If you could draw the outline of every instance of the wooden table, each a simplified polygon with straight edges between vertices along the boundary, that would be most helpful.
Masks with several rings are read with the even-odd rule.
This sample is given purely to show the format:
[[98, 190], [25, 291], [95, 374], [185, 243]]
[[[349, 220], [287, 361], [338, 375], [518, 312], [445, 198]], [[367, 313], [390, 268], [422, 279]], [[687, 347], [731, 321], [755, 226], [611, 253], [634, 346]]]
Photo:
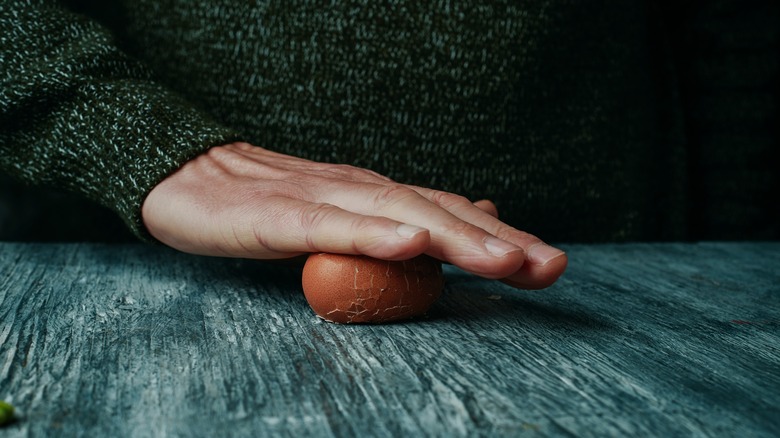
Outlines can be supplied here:
[[746, 243], [567, 245], [571, 268], [553, 288], [532, 292], [519, 291], [448, 268], [445, 295], [424, 320], [388, 325], [339, 326], [321, 321], [310, 312], [300, 289], [300, 268], [270, 263], [197, 257], [176, 253], [163, 247], [0, 243], [0, 398], [16, 405], [20, 419], [0, 431], [3, 437], [68, 435], [108, 436], [571, 436], [780, 436], [780, 243]]

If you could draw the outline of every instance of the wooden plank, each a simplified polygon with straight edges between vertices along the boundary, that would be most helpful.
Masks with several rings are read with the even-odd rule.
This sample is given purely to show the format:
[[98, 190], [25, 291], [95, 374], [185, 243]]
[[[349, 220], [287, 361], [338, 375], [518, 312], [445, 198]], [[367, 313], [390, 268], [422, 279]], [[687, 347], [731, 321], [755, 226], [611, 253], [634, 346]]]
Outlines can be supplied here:
[[780, 243], [568, 245], [570, 270], [552, 289], [524, 293], [447, 267], [446, 294], [425, 320], [378, 326], [340, 326], [323, 322], [310, 312], [301, 293], [299, 268], [279, 264], [197, 257], [177, 253], [161, 247], [0, 243], [0, 398], [14, 403], [22, 418], [1, 432], [8, 437], [62, 435], [114, 436], [419, 435], [460, 436], [658, 435], [780, 436]]

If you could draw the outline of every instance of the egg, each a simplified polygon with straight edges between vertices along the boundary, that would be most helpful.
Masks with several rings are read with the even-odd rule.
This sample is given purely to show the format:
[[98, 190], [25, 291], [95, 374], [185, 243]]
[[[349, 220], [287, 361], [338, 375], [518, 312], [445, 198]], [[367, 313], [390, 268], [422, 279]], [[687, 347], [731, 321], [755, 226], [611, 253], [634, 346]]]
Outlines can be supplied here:
[[318, 316], [327, 321], [338, 323], [380, 323], [413, 318], [424, 314], [440, 296], [444, 285], [444, 281], [440, 262], [428, 256], [421, 256], [405, 261], [387, 261], [375, 259], [367, 256], [318, 253], [309, 256], [304, 266], [302, 280], [304, 294], [310, 306]]

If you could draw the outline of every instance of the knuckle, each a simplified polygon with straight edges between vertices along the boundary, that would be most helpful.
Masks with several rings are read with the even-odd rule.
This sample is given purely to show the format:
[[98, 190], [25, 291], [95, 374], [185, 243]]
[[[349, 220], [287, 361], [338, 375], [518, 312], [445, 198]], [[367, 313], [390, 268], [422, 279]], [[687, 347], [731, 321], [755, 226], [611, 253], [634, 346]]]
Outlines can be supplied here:
[[325, 164], [325, 169], [329, 172], [336, 174], [345, 174], [349, 173], [348, 167], [350, 167], [348, 165], [340, 164]]
[[351, 248], [355, 253], [363, 253], [368, 248], [372, 246], [371, 238], [370, 237], [375, 227], [375, 222], [366, 217], [364, 217], [353, 220], [350, 226]]
[[535, 244], [542, 243], [542, 240], [535, 236], [507, 225], [504, 225], [497, 230], [493, 234], [500, 239], [520, 245], [524, 247], [529, 247]]
[[493, 234], [497, 237], [505, 240], [510, 238], [514, 239], [518, 239], [518, 238], [529, 241], [534, 240], [540, 240], [532, 235], [526, 232], [520, 230], [504, 223], [500, 223], [494, 230], [488, 229]]
[[333, 177], [352, 181], [356, 179], [356, 177], [359, 173], [359, 169], [349, 165], [343, 164], [329, 164], [324, 169], [327, 173]]
[[370, 170], [345, 164], [330, 164], [321, 170], [332, 178], [341, 179], [354, 182], [386, 182], [390, 181], [388, 178], [384, 177], [377, 173]]
[[258, 246], [261, 251], [272, 252], [276, 251], [276, 250], [272, 233], [267, 232], [267, 228], [264, 223], [260, 222], [252, 224], [251, 229], [252, 235], [255, 242]]
[[338, 209], [334, 205], [323, 203], [314, 203], [302, 209], [300, 216], [300, 224], [302, 228], [308, 232], [315, 229], [319, 228], [335, 214]]
[[367, 217], [358, 217], [351, 221], [350, 227], [350, 231], [352, 236], [362, 236], [370, 234], [370, 233], [374, 227], [374, 221]]
[[459, 221], [454, 221], [442, 225], [440, 229], [444, 235], [457, 236], [466, 236], [471, 235], [475, 233], [480, 233], [484, 234], [485, 232], [479, 228], [467, 222]]
[[408, 187], [400, 184], [391, 184], [393, 185], [382, 186], [377, 192], [375, 198], [376, 203], [382, 205], [393, 205], [408, 199], [419, 196], [415, 191]]
[[205, 153], [205, 155], [214, 160], [218, 162], [221, 162], [233, 157], [237, 154], [227, 146], [216, 146], [208, 149]]
[[306, 250], [312, 252], [320, 251], [320, 246], [318, 242], [321, 240], [320, 235], [320, 230], [323, 229], [323, 224], [327, 222], [334, 215], [337, 208], [329, 204], [320, 203], [316, 203], [303, 208], [300, 215], [300, 225]]
[[248, 172], [266, 174], [269, 170], [268, 166], [263, 165], [247, 157], [240, 152], [228, 146], [218, 146], [211, 148], [204, 153], [214, 168], [227, 173], [235, 173], [242, 174]]
[[466, 198], [460, 195], [455, 194], [443, 191], [436, 190], [431, 193], [430, 198], [432, 202], [441, 207], [448, 210], [455, 207], [470, 206], [471, 202]]

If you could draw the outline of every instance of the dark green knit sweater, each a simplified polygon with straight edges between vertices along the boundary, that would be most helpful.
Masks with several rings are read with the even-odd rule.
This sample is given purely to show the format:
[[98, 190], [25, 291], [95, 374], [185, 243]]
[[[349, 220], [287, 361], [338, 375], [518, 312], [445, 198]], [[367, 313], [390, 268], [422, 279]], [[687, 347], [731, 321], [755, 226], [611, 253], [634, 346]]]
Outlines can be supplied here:
[[313, 159], [368, 167], [398, 180], [495, 200], [507, 222], [553, 241], [634, 240], [696, 238], [777, 238], [779, 214], [772, 194], [779, 186], [773, 151], [776, 146], [778, 51], [778, 6], [769, 0], [738, 8], [736, 1], [674, 3], [673, 7], [619, 0], [605, 1], [336, 1], [324, 6], [318, 1], [134, 0], [112, 2], [16, 0], [0, 4], [0, 169], [22, 181], [76, 192], [115, 210], [137, 234], [144, 236], [139, 209], [146, 194], [164, 177], [204, 149], [240, 138], [266, 148]]

